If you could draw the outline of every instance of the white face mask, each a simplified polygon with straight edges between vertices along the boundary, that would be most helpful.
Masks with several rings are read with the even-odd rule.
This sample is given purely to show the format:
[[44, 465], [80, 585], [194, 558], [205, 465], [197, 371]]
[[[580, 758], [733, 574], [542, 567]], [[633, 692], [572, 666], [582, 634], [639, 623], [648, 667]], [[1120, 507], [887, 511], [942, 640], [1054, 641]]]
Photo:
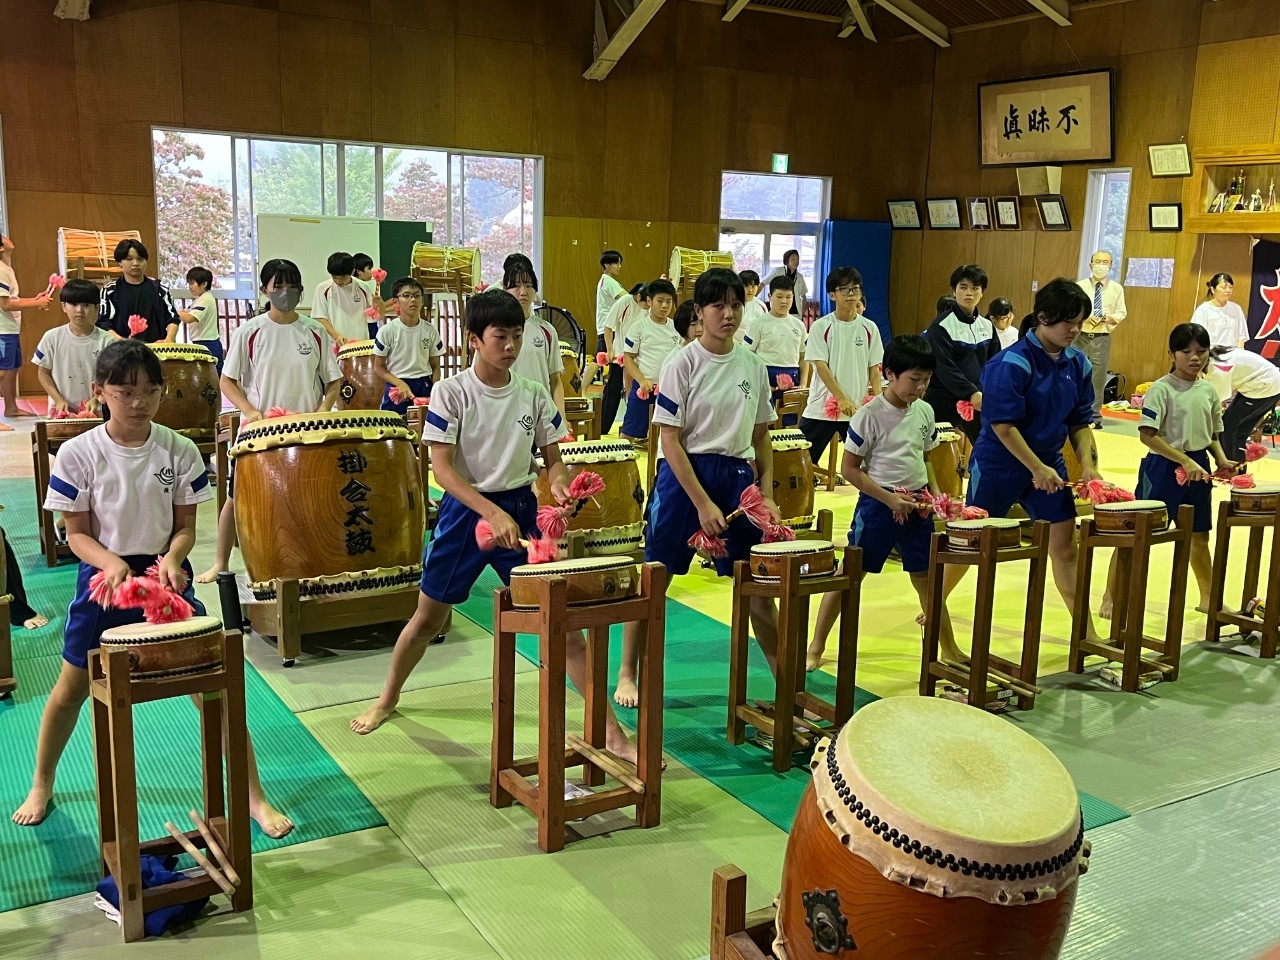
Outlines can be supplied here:
[[1111, 268], [1109, 264], [1096, 264], [1092, 266], [1092, 275], [1097, 280], [1105, 279], [1108, 275]]

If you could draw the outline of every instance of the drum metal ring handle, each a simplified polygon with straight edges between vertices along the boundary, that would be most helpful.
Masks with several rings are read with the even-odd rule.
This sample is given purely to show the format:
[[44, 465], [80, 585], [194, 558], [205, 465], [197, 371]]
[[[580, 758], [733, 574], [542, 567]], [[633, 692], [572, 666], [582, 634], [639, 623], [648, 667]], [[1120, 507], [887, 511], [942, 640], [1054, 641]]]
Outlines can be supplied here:
[[802, 902], [806, 912], [806, 925], [810, 930], [813, 946], [821, 954], [836, 955], [846, 950], [857, 950], [857, 945], [847, 929], [848, 921], [841, 912], [838, 892], [834, 889], [823, 892], [815, 889], [812, 893], [802, 893]]

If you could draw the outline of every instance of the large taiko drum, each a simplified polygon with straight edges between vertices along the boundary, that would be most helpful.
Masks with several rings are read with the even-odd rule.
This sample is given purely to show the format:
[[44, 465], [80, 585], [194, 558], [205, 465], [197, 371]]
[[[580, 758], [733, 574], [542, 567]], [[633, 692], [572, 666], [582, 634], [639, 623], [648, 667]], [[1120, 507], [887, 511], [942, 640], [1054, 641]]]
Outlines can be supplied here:
[[561, 375], [565, 397], [582, 395], [583, 384], [577, 348], [560, 341]]
[[677, 246], [673, 248], [668, 269], [668, 276], [679, 292], [678, 300], [691, 296], [697, 278], [709, 269], [720, 267], [732, 270], [734, 266], [734, 257], [731, 251], [708, 251]]
[[949, 422], [935, 422], [938, 444], [926, 454], [927, 461], [932, 467], [939, 492], [949, 494], [954, 498], [962, 496], [962, 479], [960, 465], [960, 435]]
[[339, 392], [338, 407], [344, 410], [376, 410], [380, 407], [384, 394], [385, 382], [375, 373], [374, 340], [350, 341], [338, 349], [337, 360], [342, 376]]
[[128, 650], [130, 675], [134, 679], [151, 679], [186, 675], [216, 670], [222, 665], [222, 624], [217, 618], [209, 616], [195, 616], [184, 621], [160, 624], [140, 623], [111, 628], [102, 633], [100, 643], [104, 653], [121, 649]]
[[573, 606], [588, 605], [626, 599], [639, 595], [640, 581], [638, 570], [633, 561], [619, 557], [587, 557], [578, 559], [515, 566], [510, 575], [510, 592], [513, 606], [524, 609], [537, 608], [540, 602], [540, 582], [551, 577], [562, 577], [566, 582], [566, 604]]
[[271, 580], [298, 578], [302, 595], [393, 590], [419, 578], [426, 511], [414, 439], [401, 417], [392, 411], [341, 411], [290, 415], [258, 421], [244, 427], [229, 454], [235, 461], [236, 523], [245, 564], [254, 593], [264, 598], [272, 595]]
[[788, 844], [778, 905], [776, 955], [787, 960], [821, 960], [831, 955], [856, 960], [1050, 960], [1059, 956], [1075, 903], [1078, 876], [1087, 869], [1089, 852], [1078, 797], [1070, 774], [1048, 749], [1014, 725], [969, 706], [939, 699], [894, 697], [863, 706], [833, 741], [822, 741], [812, 761], [813, 778], [801, 800]]
[[165, 392], [154, 421], [198, 442], [213, 442], [222, 399], [215, 357], [204, 346], [192, 344], [154, 343], [149, 345], [161, 362], [165, 379]]
[[[598, 472], [605, 485], [605, 490], [582, 505], [578, 512], [568, 519], [568, 531], [584, 531], [584, 546], [589, 555], [629, 554], [639, 549], [642, 541], [644, 492], [633, 449], [629, 443], [613, 440], [598, 440], [560, 444], [559, 449], [570, 480], [584, 471]], [[540, 505], [554, 505], [546, 470], [542, 469], [535, 483]]]
[[799, 429], [770, 430], [773, 455], [773, 499], [777, 503], [784, 524], [794, 529], [809, 529], [814, 521], [814, 499], [813, 468], [810, 452], [810, 443]]

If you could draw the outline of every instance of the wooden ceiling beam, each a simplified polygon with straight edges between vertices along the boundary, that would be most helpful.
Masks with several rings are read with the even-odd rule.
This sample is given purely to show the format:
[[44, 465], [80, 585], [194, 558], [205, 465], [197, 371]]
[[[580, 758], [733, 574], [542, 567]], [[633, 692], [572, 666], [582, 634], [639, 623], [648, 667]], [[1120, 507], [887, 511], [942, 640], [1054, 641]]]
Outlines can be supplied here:
[[747, 7], [750, 0], [725, 0], [725, 12], [721, 19], [727, 23], [735, 20], [740, 13]]
[[604, 80], [622, 56], [664, 4], [666, 0], [636, 0], [631, 12], [610, 37], [607, 32], [600, 0], [596, 1], [596, 21], [593, 62], [583, 75], [586, 80]]
[[925, 11], [911, 0], [877, 0], [877, 5], [884, 9], [939, 46], [946, 48], [951, 47], [950, 32], [947, 26]]
[[1071, 10], [1070, 0], [1027, 0], [1030, 5], [1060, 26], [1071, 26], [1070, 14]]
[[[876, 36], [871, 26], [867, 12], [862, 5], [861, 0], [847, 0], [849, 8], [849, 13], [856, 24], [857, 29], [869, 40], [876, 42]], [[842, 27], [841, 36], [847, 36]]]

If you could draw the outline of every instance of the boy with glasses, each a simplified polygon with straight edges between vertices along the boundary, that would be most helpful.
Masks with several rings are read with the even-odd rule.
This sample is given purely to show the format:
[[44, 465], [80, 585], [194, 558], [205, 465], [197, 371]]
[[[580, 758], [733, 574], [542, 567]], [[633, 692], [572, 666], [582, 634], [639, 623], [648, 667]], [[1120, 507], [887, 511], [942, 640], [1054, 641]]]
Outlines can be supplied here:
[[[422, 316], [424, 292], [420, 282], [405, 276], [395, 281], [392, 289], [393, 299], [399, 306], [398, 316], [390, 319], [379, 329], [374, 339], [374, 372], [386, 383], [381, 408], [403, 415], [416, 397], [430, 397], [432, 385], [440, 379], [440, 357], [443, 353], [443, 341], [436, 327]], [[399, 401], [394, 401], [391, 396], [392, 387], [398, 391]]]

